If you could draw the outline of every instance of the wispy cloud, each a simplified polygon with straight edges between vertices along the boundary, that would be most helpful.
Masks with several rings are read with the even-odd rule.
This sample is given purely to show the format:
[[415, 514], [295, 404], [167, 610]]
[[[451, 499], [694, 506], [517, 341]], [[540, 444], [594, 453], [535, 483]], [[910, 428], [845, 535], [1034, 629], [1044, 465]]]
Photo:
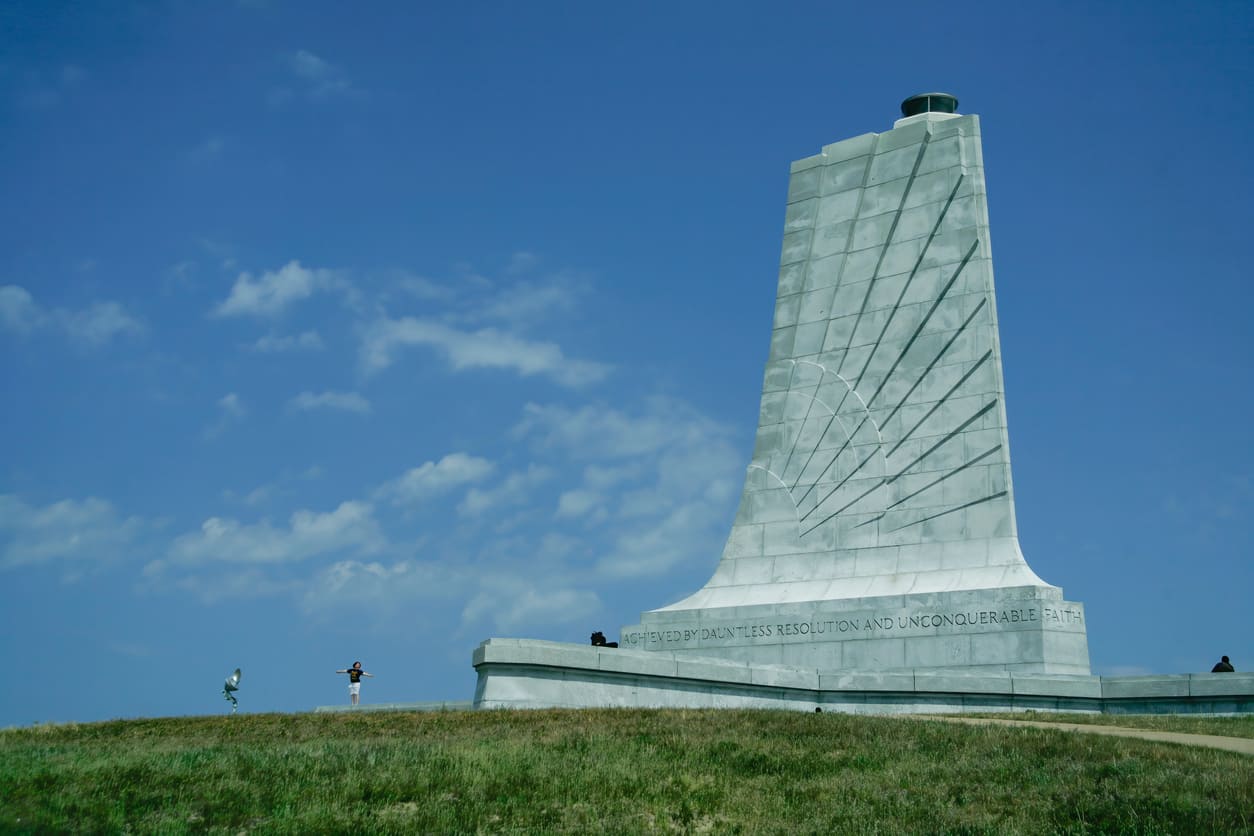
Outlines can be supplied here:
[[728, 513], [743, 466], [742, 457], [730, 442], [730, 429], [676, 399], [654, 397], [632, 411], [594, 404], [580, 407], [529, 404], [513, 432], [549, 460], [595, 460], [584, 468], [582, 484], [565, 489], [560, 495], [552, 518], [603, 523], [603, 535], [609, 538], [595, 563], [598, 574], [608, 578], [658, 576], [688, 561], [714, 558], [731, 520]]
[[109, 501], [93, 497], [82, 500], [67, 499], [40, 507], [29, 505], [13, 494], [0, 494], [0, 570], [48, 564], [104, 564], [126, 559], [146, 525], [139, 517], [122, 517]]
[[140, 334], [145, 330], [143, 324], [116, 302], [96, 302], [84, 310], [70, 311], [58, 310], [53, 314], [62, 330], [72, 338], [93, 346], [103, 345], [119, 334]]
[[17, 285], [0, 286], [0, 328], [23, 336], [44, 329], [58, 331], [77, 343], [92, 347], [102, 346], [120, 335], [138, 335], [144, 333], [145, 327], [142, 321], [127, 311], [121, 304], [111, 301], [97, 301], [82, 309], [59, 308], [46, 309], [35, 301], [29, 292]]
[[718, 554], [720, 531], [717, 524], [724, 522], [723, 507], [698, 499], [665, 508], [655, 508], [664, 512], [660, 519], [651, 519], [647, 525], [635, 524], [622, 527], [611, 552], [597, 562], [597, 571], [608, 577], [645, 577], [661, 575], [686, 562], [699, 561], [713, 566]]
[[577, 299], [584, 291], [581, 285], [571, 278], [556, 276], [541, 282], [524, 281], [504, 288], [472, 313], [471, 319], [497, 321], [521, 328], [543, 322], [556, 315], [568, 315], [575, 310]]
[[206, 439], [216, 438], [232, 425], [241, 422], [246, 416], [248, 411], [246, 405], [237, 393], [232, 392], [225, 395], [217, 401], [217, 419], [203, 431], [202, 436]]
[[456, 291], [452, 287], [419, 275], [404, 272], [397, 275], [394, 280], [395, 286], [406, 294], [420, 300], [449, 301], [455, 297]]
[[656, 397], [648, 399], [640, 412], [635, 415], [604, 404], [589, 404], [575, 409], [562, 405], [526, 404], [522, 418], [511, 431], [514, 438], [528, 438], [541, 449], [560, 449], [578, 458], [609, 458], [638, 456], [653, 453], [665, 447], [697, 443], [726, 436], [727, 428], [699, 413], [683, 402], [673, 399]]
[[22, 334], [29, 333], [42, 325], [46, 318], [46, 314], [42, 310], [34, 301], [30, 293], [19, 285], [0, 286], [0, 324], [5, 330]]
[[486, 489], [472, 488], [458, 507], [459, 513], [470, 516], [476, 516], [501, 506], [524, 504], [531, 496], [534, 488], [552, 478], [553, 474], [552, 469], [532, 464], [527, 469], [509, 474], [502, 482], [491, 488]]
[[315, 465], [296, 472], [285, 468], [274, 481], [263, 484], [242, 493], [229, 489], [222, 491], [222, 496], [224, 500], [254, 507], [265, 505], [280, 496], [293, 494], [300, 484], [321, 478], [322, 474], [321, 468]]
[[183, 567], [225, 563], [260, 564], [280, 564], [302, 561], [319, 555], [347, 552], [368, 554], [380, 550], [387, 542], [373, 515], [373, 507], [368, 503], [349, 501], [341, 504], [333, 511], [322, 513], [302, 509], [292, 514], [286, 526], [274, 526], [267, 519], [250, 525], [230, 518], [211, 517], [204, 522], [199, 531], [178, 536], [171, 545], [165, 560], [152, 562], [146, 571], [151, 575], [172, 566]]
[[539, 256], [532, 252], [528, 251], [518, 251], [512, 254], [509, 262], [506, 268], [506, 274], [515, 275], [528, 272], [536, 268], [540, 261]]
[[491, 461], [459, 452], [446, 455], [437, 462], [430, 461], [409, 470], [401, 476], [381, 486], [376, 495], [398, 506], [413, 506], [461, 487], [484, 479], [494, 471], [495, 466]]
[[288, 74], [290, 86], [284, 85], [271, 90], [270, 99], [272, 103], [279, 104], [299, 94], [312, 101], [316, 101], [353, 95], [358, 92], [343, 69], [309, 50], [302, 49], [282, 55], [282, 60]]
[[463, 608], [462, 619], [464, 624], [486, 621], [502, 631], [509, 631], [524, 626], [533, 630], [540, 626], [571, 623], [585, 621], [602, 608], [601, 600], [594, 590], [574, 586], [567, 578], [553, 577], [525, 577], [504, 574], [483, 579], [479, 591], [474, 594]]
[[319, 333], [315, 330], [311, 330], [293, 335], [283, 335], [269, 334], [261, 337], [249, 346], [253, 351], [261, 353], [276, 353], [300, 351], [313, 351], [322, 350], [325, 346]]
[[191, 148], [186, 153], [186, 159], [193, 163], [205, 163], [213, 160], [221, 156], [228, 142], [221, 136], [214, 135], [208, 137]]
[[544, 375], [566, 386], [578, 386], [602, 380], [609, 372], [609, 366], [599, 363], [568, 358], [556, 343], [528, 340], [491, 328], [474, 331], [463, 331], [440, 322], [407, 317], [400, 319], [380, 319], [365, 329], [361, 349], [361, 363], [365, 373], [376, 373], [391, 365], [399, 348], [414, 346], [429, 346], [441, 352], [456, 372], [479, 368], [509, 370], [524, 376]]
[[588, 516], [593, 512], [602, 509], [605, 501], [604, 496], [596, 492], [585, 489], [577, 489], [562, 493], [559, 498], [556, 516], [561, 517], [574, 518]]
[[301, 411], [310, 411], [322, 409], [338, 410], [362, 414], [369, 414], [372, 410], [370, 402], [360, 394], [353, 392], [326, 391], [319, 393], [303, 391], [288, 402], [290, 408]]
[[389, 563], [380, 561], [364, 561], [351, 559], [336, 562], [318, 571], [305, 589], [303, 604], [307, 612], [316, 614], [351, 608], [360, 614], [363, 604], [372, 613], [423, 600], [444, 600], [459, 593], [469, 581], [470, 573], [458, 567], [440, 563], [404, 560]]
[[153, 563], [146, 567], [141, 586], [149, 591], [180, 590], [208, 605], [221, 603], [297, 594], [305, 588], [305, 582], [297, 578], [277, 576], [257, 566], [242, 565], [232, 565], [229, 569], [212, 573], [173, 575], [166, 572], [165, 564]]
[[316, 293], [337, 290], [351, 292], [351, 284], [333, 270], [305, 268], [295, 259], [275, 271], [267, 271], [257, 278], [248, 272], [241, 272], [235, 281], [228, 298], [214, 308], [213, 314], [222, 317], [242, 316], [271, 317], [278, 315], [294, 303], [310, 298]]

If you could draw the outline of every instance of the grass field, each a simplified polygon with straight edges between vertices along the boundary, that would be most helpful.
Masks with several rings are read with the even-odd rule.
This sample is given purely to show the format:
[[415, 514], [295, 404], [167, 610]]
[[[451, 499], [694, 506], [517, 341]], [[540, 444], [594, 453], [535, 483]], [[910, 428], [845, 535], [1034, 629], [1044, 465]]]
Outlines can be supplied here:
[[0, 830], [144, 832], [595, 832], [842, 833], [846, 832], [1139, 833], [1253, 832], [1254, 758], [1229, 752], [1050, 730], [973, 726], [903, 719], [766, 711], [698, 710], [555, 711], [253, 715], [140, 720], [11, 729], [0, 732]]

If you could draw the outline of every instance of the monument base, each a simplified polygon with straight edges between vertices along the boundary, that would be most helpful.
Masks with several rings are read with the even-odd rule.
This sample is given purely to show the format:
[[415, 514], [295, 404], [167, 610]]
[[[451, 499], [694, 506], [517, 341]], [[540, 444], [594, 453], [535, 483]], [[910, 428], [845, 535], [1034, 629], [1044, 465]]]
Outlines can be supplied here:
[[684, 657], [714, 658], [747, 664], [778, 665], [836, 671], [871, 671], [961, 669], [973, 672], [1002, 671], [1049, 674], [1088, 675], [1090, 671], [1083, 604], [1064, 601], [1060, 588], [1049, 586], [1020, 586], [956, 591], [698, 609], [662, 609], [644, 613], [640, 624], [621, 628], [621, 647], [652, 652], [665, 651]]
[[911, 670], [875, 673], [819, 670], [697, 658], [680, 653], [601, 648], [524, 639], [488, 639], [474, 651], [473, 662], [478, 676], [474, 708], [581, 708], [608, 707], [759, 708], [875, 714], [996, 712], [1033, 710], [1095, 713], [1178, 714], [1254, 714], [1254, 673], [1237, 673], [1134, 677], [1108, 677], [1026, 673]]

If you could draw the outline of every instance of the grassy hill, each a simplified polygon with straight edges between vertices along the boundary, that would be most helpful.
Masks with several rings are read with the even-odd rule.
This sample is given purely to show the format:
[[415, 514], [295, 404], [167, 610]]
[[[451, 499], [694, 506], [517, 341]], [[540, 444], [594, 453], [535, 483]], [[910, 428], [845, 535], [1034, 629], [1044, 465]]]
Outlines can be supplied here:
[[[558, 710], [550, 711], [253, 715], [156, 719], [10, 729], [0, 732], [0, 830], [147, 832], [748, 832], [761, 833], [916, 832], [1252, 832], [1254, 826], [1254, 758], [1229, 752], [1049, 730], [969, 726], [896, 718], [762, 711]], [[1178, 730], [1250, 736], [1250, 721], [1216, 719]]]

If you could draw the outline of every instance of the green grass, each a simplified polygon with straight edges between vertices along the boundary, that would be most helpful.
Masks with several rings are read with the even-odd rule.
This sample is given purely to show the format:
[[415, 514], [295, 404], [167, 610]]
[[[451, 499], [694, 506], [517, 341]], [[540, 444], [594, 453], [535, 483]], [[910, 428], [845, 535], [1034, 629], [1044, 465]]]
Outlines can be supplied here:
[[1254, 738], [1254, 715], [1226, 717], [1177, 715], [1128, 715], [1080, 714], [1028, 711], [1012, 713], [982, 713], [960, 715], [967, 717], [1115, 726], [1127, 728], [1244, 738]]
[[556, 710], [550, 711], [259, 715], [141, 720], [12, 729], [0, 732], [0, 831], [183, 832], [598, 832], [839, 833], [852, 832], [1081, 833], [1251, 832], [1254, 827], [1254, 758], [1216, 750], [1040, 729], [970, 726], [892, 718], [766, 711]]

